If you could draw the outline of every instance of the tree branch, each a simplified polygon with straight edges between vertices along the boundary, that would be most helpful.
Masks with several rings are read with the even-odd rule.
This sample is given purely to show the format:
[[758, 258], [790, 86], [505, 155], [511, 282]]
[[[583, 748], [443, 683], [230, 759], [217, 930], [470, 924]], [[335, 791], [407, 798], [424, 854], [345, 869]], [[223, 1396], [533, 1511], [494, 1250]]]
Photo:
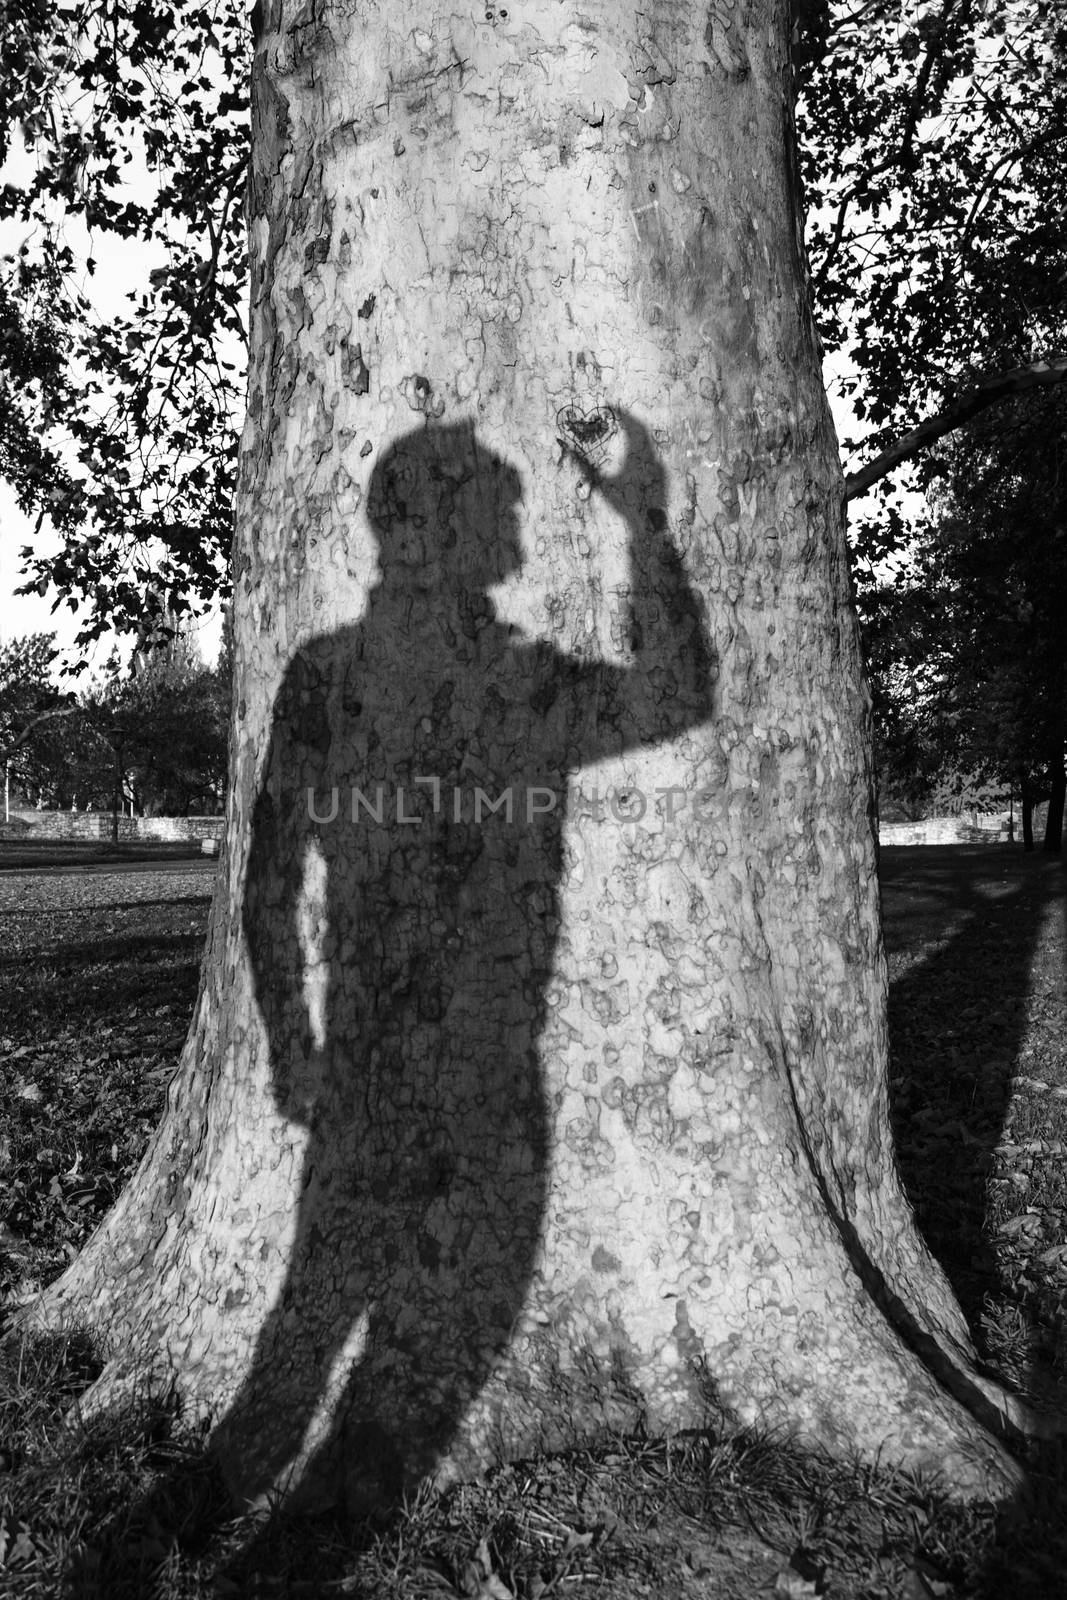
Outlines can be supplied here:
[[1051, 387], [1067, 381], [1067, 354], [1040, 360], [987, 377], [949, 406], [927, 419], [845, 480], [845, 502], [858, 497], [902, 462], [911, 458], [947, 433], [953, 431], [990, 406], [1008, 396], [1038, 387]]
[[3, 761], [9, 761], [39, 725], [54, 718], [67, 716], [77, 711], [79, 707], [76, 703], [51, 708], [34, 716], [13, 741], [3, 752]]

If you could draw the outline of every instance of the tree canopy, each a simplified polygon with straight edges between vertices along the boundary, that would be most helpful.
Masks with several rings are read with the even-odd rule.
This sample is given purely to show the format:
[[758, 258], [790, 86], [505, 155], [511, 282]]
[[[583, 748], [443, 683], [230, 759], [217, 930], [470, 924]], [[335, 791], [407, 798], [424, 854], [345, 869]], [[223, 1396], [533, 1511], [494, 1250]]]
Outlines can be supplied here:
[[58, 689], [52, 680], [58, 652], [54, 636], [41, 634], [14, 640], [0, 648], [0, 754], [7, 768], [8, 784], [33, 803], [81, 809], [131, 806], [143, 814], [216, 811], [225, 789], [229, 698], [229, 655], [224, 649], [216, 668], [207, 668], [184, 638], [141, 648], [128, 668], [114, 654], [104, 675], [76, 696]]
[[875, 586], [862, 597], [885, 778], [901, 798], [942, 806], [954, 790], [977, 794], [985, 784], [1006, 792], [1049, 793], [1057, 769], [1062, 773], [1067, 695], [1067, 541], [1065, 402], [1062, 393], [1017, 398], [1003, 416], [986, 418], [937, 452], [941, 484], [895, 581]]
[[[55, 528], [60, 548], [27, 552], [29, 584], [77, 603], [84, 641], [204, 604], [225, 590], [245, 344], [246, 255], [242, 203], [249, 137], [246, 85], [252, 36], [237, 0], [175, 0], [171, 3], [14, 0], [6, 9], [0, 100], [0, 155], [8, 159], [0, 215], [21, 242], [0, 271], [0, 467], [27, 514]], [[798, 121], [815, 300], [826, 347], [843, 363], [852, 405], [881, 443], [975, 389], [977, 379], [1063, 353], [1062, 279], [1067, 271], [1063, 148], [1067, 138], [1067, 18], [1052, 0], [1010, 0], [996, 8], [969, 0], [928, 0], [905, 11], [888, 0], [795, 0]], [[93, 281], [101, 239], [140, 242], [152, 260], [122, 315], [94, 309]], [[853, 533], [859, 553], [872, 561], [900, 542], [899, 520], [882, 515]], [[1065, 368], [1044, 368], [1036, 381], [1059, 380]]]
[[[0, 108], [0, 151], [11, 175], [0, 191], [0, 219], [16, 226], [22, 241], [0, 277], [0, 466], [27, 514], [49, 521], [62, 538], [58, 554], [30, 553], [30, 573], [43, 594], [51, 584], [84, 607], [82, 641], [204, 604], [225, 587], [239, 407], [242, 401], [246, 252], [242, 201], [249, 139], [247, 19], [240, 5], [191, 3], [158, 6], [124, 0], [51, 6], [46, 0], [16, 0], [6, 11]], [[104, 239], [144, 243], [152, 261], [123, 315], [102, 317], [92, 299], [95, 253]]]
[[[863, 445], [886, 451], [848, 482], [856, 494], [904, 458], [915, 457], [924, 487], [942, 470], [946, 457], [928, 448], [945, 430], [1029, 387], [1055, 385], [1067, 377], [1062, 285], [1067, 266], [1063, 151], [1067, 140], [1067, 13], [1047, 0], [1011, 0], [994, 7], [963, 0], [943, 0], [906, 9], [873, 0], [865, 4], [833, 7], [826, 50], [804, 87], [799, 114], [814, 298], [824, 342], [859, 421], [875, 430]], [[879, 508], [851, 528], [851, 546], [865, 568], [907, 543], [908, 534], [884, 487]]]
[[55, 725], [57, 718], [68, 716], [73, 704], [72, 697], [58, 690], [53, 680], [53, 665], [58, 654], [53, 636], [43, 633], [10, 640], [0, 646], [0, 757], [5, 769], [5, 795], [9, 792], [11, 782], [26, 783], [37, 776], [48, 753], [56, 744]]

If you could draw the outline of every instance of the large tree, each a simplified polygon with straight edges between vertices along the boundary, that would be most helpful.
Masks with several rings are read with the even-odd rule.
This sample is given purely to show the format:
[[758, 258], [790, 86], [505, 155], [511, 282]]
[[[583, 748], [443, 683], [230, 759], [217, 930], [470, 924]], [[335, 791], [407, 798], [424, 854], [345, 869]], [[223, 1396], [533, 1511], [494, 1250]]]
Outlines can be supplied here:
[[962, 1491], [1002, 1489], [1015, 1475], [1005, 1446], [1028, 1419], [977, 1367], [964, 1317], [916, 1230], [893, 1163], [886, 1085], [885, 981], [872, 833], [868, 717], [845, 554], [841, 477], [810, 310], [793, 153], [788, 5], [479, 9], [475, 15], [372, 3], [301, 6], [260, 6], [253, 111], [251, 370], [234, 557], [232, 779], [226, 844], [194, 1021], [161, 1129], [117, 1209], [37, 1309], [41, 1320], [88, 1319], [112, 1345], [101, 1397], [152, 1370], [210, 1417], [235, 1490], [250, 1499], [282, 1485], [364, 1506], [429, 1472], [442, 1479], [536, 1447], [590, 1440], [611, 1427], [699, 1427], [714, 1400], [822, 1443], [939, 1470]]

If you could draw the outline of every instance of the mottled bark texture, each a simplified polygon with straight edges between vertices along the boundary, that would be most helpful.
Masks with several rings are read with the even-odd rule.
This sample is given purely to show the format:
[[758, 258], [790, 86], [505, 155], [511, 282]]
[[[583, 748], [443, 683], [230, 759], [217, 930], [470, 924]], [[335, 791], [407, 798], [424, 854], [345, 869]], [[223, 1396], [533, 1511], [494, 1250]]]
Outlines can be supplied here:
[[196, 1017], [165, 1121], [131, 1190], [42, 1310], [92, 1318], [114, 1338], [111, 1385], [148, 1359], [209, 1415], [237, 1492], [345, 1490], [356, 1509], [432, 1472], [442, 1481], [514, 1455], [631, 1428], [699, 1428], [713, 1401], [830, 1446], [937, 1469], [962, 1490], [1004, 1487], [1013, 1471], [999, 1443], [1023, 1415], [977, 1372], [961, 1311], [915, 1230], [893, 1164], [886, 1093], [886, 991], [871, 824], [867, 705], [849, 591], [836, 445], [820, 381], [792, 174], [786, 0], [716, 0], [715, 5], [515, 0], [508, 7], [274, 2], [263, 16], [255, 65], [252, 362], [235, 554], [236, 685], [229, 829]]

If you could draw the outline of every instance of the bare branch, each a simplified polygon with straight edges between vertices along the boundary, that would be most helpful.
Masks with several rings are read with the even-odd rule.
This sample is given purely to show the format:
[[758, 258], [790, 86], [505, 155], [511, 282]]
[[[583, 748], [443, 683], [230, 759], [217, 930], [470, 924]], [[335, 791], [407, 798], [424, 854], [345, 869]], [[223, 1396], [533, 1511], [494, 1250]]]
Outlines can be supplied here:
[[11, 760], [15, 753], [25, 742], [36, 727], [45, 722], [60, 717], [64, 717], [72, 714], [78, 710], [79, 706], [75, 703], [51, 708], [36, 715], [21, 731], [3, 753], [2, 759], [6, 762]]
[[1037, 387], [1052, 387], [1067, 380], [1067, 355], [1060, 355], [1011, 369], [985, 378], [950, 405], [927, 419], [880, 454], [858, 471], [847, 476], [845, 484], [845, 502], [858, 497], [902, 462], [912, 458], [929, 445], [966, 422], [1003, 398]]

